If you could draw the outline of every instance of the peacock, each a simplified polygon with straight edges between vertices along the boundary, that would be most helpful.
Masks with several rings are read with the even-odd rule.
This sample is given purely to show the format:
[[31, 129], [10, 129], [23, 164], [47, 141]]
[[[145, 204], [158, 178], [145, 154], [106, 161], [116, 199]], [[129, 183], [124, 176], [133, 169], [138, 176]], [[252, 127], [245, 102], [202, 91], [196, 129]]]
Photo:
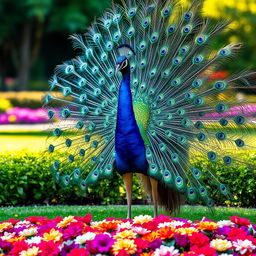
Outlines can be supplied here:
[[[221, 182], [215, 172], [207, 169], [204, 159], [214, 163], [220, 161], [227, 165], [243, 160], [231, 156], [232, 152], [252, 149], [253, 145], [246, 141], [246, 134], [253, 126], [252, 119], [246, 115], [246, 105], [253, 103], [246, 100], [238, 101], [228, 95], [235, 90], [253, 88], [256, 72], [245, 71], [215, 80], [211, 79], [211, 73], [220, 70], [222, 63], [233, 58], [241, 47], [242, 43], [231, 43], [214, 52], [210, 44], [213, 37], [230, 25], [229, 21], [214, 22], [201, 16], [203, 0], [194, 0], [187, 9], [176, 0], [123, 0], [121, 5], [113, 3], [112, 8], [108, 10], [90, 26], [85, 34], [72, 34], [71, 39], [78, 56], [57, 66], [54, 74], [49, 81], [50, 92], [44, 97], [49, 119], [61, 118], [60, 122], [52, 122], [49, 129], [50, 133], [47, 152], [53, 153], [57, 151], [62, 152], [53, 163], [51, 173], [56, 181], [67, 186], [76, 184], [83, 191], [89, 184], [96, 184], [101, 179], [110, 179], [116, 171], [122, 176], [126, 190], [128, 210], [127, 218], [131, 218], [132, 190], [132, 178], [134, 173], [141, 177], [145, 189], [152, 198], [154, 206], [154, 216], [158, 215], [158, 205], [162, 205], [171, 213], [177, 212], [184, 201], [194, 204], [200, 201], [211, 208], [214, 204], [210, 194], [217, 189], [222, 196], [231, 197], [228, 186]], [[211, 187], [205, 185], [206, 178], [212, 183]], [[195, 166], [194, 162], [200, 162], [202, 167]]]

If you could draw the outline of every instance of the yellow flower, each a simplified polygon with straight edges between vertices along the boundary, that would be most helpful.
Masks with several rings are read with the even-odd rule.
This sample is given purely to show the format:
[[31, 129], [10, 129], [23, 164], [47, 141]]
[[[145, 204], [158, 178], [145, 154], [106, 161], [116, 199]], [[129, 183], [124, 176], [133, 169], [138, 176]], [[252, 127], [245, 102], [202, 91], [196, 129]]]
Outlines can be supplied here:
[[115, 234], [117, 235], [114, 236], [114, 239], [131, 238], [129, 239], [133, 238], [136, 238], [136, 234], [131, 230], [125, 230], [123, 231]]
[[207, 221], [204, 221], [197, 223], [199, 231], [200, 230], [207, 230], [212, 231], [218, 228], [218, 224], [214, 222]]
[[135, 245], [134, 240], [128, 239], [120, 239], [116, 241], [112, 247], [113, 254], [116, 255], [122, 250], [125, 250], [128, 254], [132, 254], [136, 252], [137, 248], [136, 243]]
[[58, 230], [52, 229], [51, 229], [49, 233], [45, 233], [43, 237], [43, 241], [47, 241], [45, 242], [53, 240], [55, 242], [60, 241], [60, 240], [62, 237], [62, 232], [61, 234]]
[[178, 233], [182, 235], [186, 235], [191, 236], [193, 233], [198, 232], [199, 232], [197, 229], [193, 227], [188, 227], [190, 228], [178, 228], [176, 231], [176, 233]]
[[38, 255], [39, 251], [40, 252], [38, 247], [34, 246], [33, 247], [27, 250], [25, 250], [21, 251], [20, 256], [34, 256]]
[[8, 229], [13, 227], [12, 223], [8, 222], [3, 222], [5, 223], [0, 224], [0, 232], [2, 232]]
[[227, 250], [232, 247], [232, 243], [230, 241], [221, 239], [215, 239], [210, 242], [210, 247], [214, 248], [217, 252], [218, 251], [222, 252]]
[[65, 217], [62, 221], [57, 224], [58, 229], [59, 228], [63, 228], [66, 227], [74, 220], [74, 216], [67, 216], [69, 217]]
[[17, 119], [15, 115], [11, 115], [8, 117], [8, 121], [11, 123], [14, 123]]
[[141, 215], [134, 217], [133, 222], [137, 224], [143, 224], [143, 223], [151, 221], [153, 218], [151, 216], [147, 215]]
[[18, 236], [20, 237], [16, 237], [5, 240], [12, 243], [16, 243], [14, 242], [25, 240], [26, 238], [22, 236]]

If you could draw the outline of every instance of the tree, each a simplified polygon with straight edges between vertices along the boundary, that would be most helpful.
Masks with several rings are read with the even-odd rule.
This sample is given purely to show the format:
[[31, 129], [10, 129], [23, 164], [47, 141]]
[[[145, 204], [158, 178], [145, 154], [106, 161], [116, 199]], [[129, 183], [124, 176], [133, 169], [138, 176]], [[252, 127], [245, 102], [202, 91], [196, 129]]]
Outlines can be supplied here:
[[[6, 75], [7, 67], [13, 67], [15, 73], [17, 77], [18, 90], [27, 90], [31, 66], [37, 58], [40, 51], [41, 43], [44, 34], [53, 31], [68, 33], [84, 32], [86, 27], [94, 16], [97, 15], [110, 4], [110, 0], [29, 0], [17, 1], [1, 0], [0, 5], [0, 59], [0, 84], [3, 84], [3, 80]], [[5, 89], [2, 85], [1, 89]]]

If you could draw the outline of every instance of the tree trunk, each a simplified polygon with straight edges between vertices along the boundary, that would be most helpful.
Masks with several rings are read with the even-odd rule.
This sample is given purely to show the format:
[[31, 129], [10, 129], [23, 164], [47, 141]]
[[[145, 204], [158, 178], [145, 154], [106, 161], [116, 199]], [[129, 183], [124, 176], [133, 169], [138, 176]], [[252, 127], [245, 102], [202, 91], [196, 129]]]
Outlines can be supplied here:
[[31, 60], [31, 44], [30, 40], [31, 32], [31, 26], [29, 23], [25, 24], [23, 28], [21, 41], [20, 54], [20, 58], [18, 70], [17, 87], [18, 91], [23, 91], [28, 89], [28, 84], [30, 72]]
[[4, 79], [5, 81], [6, 73], [6, 66], [7, 64], [5, 56], [5, 50], [3, 46], [3, 51], [0, 51], [0, 91], [5, 91], [7, 90], [6, 85]]

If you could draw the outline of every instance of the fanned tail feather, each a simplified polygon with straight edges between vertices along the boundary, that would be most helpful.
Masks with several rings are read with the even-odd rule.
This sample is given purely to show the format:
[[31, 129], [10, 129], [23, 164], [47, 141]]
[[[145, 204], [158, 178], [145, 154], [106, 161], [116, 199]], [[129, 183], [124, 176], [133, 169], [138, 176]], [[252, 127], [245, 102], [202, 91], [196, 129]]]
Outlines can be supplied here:
[[[59, 115], [63, 119], [58, 128], [56, 123], [49, 139], [49, 152], [60, 151], [64, 155], [53, 164], [52, 172], [56, 180], [61, 180], [65, 185], [76, 183], [82, 188], [91, 183], [96, 183], [99, 179], [111, 177], [113, 170], [113, 163], [115, 155], [114, 142], [118, 87], [120, 83], [120, 75], [115, 75], [115, 62], [118, 56], [117, 46], [122, 43], [130, 44], [136, 50], [136, 55], [130, 53], [129, 58], [131, 69], [131, 88], [137, 122], [140, 127], [146, 147], [146, 157], [149, 163], [148, 175], [159, 181], [161, 201], [172, 211], [178, 208], [180, 198], [177, 194], [185, 195], [189, 203], [203, 202], [212, 207], [211, 191], [205, 184], [205, 180], [211, 180], [213, 190], [217, 188], [222, 195], [229, 197], [230, 193], [223, 181], [219, 181], [216, 173], [207, 169], [203, 159], [213, 162], [221, 161], [227, 165], [243, 161], [230, 155], [234, 152], [255, 149], [255, 144], [247, 138], [255, 127], [255, 109], [248, 114], [248, 108], [256, 102], [245, 100], [239, 102], [229, 97], [229, 92], [255, 88], [256, 72], [246, 71], [213, 81], [209, 73], [220, 70], [222, 64], [234, 57], [243, 44], [235, 43], [224, 46], [216, 52], [210, 49], [212, 37], [225, 29], [231, 22], [225, 21], [215, 24], [208, 19], [203, 19], [200, 14], [203, 1], [194, 0], [189, 8], [184, 10], [176, 0], [147, 0], [143, 1], [131, 0], [123, 2], [123, 6], [115, 5], [104, 13], [103, 17], [94, 22], [85, 35], [71, 35], [74, 48], [79, 52], [79, 56], [58, 66], [50, 82], [50, 89], [54, 92], [45, 96], [45, 102], [49, 109], [49, 119]], [[166, 202], [163, 196], [167, 189], [170, 196]], [[63, 96], [56, 94], [57, 88]], [[198, 162], [201, 167], [197, 167]]]

